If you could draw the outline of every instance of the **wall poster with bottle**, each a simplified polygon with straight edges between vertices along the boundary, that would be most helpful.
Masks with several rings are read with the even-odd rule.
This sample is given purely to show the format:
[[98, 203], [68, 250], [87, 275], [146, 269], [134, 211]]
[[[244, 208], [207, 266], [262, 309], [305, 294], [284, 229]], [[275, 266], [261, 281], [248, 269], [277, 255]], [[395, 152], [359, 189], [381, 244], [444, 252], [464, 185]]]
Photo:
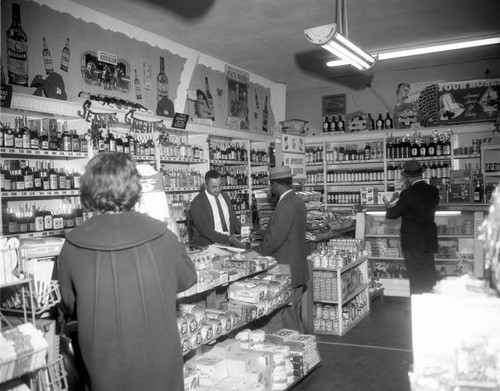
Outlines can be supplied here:
[[[226, 74], [228, 86], [228, 96], [229, 100], [228, 105], [229, 111], [228, 109], [227, 125], [233, 126], [243, 130], [249, 130], [249, 119], [248, 96], [249, 73], [241, 70], [230, 67], [226, 65]], [[267, 97], [264, 105], [263, 110], [267, 111]], [[265, 124], [267, 128], [267, 119], [264, 125], [264, 117], [262, 126], [263, 130]]]

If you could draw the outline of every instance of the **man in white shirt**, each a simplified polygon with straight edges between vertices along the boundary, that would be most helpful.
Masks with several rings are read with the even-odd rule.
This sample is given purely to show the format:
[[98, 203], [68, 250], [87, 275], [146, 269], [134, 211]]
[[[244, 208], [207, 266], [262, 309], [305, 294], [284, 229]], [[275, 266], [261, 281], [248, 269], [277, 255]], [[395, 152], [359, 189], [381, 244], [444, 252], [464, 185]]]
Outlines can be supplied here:
[[215, 243], [230, 246], [244, 247], [245, 246], [236, 235], [240, 233], [241, 225], [240, 221], [236, 216], [232, 207], [231, 201], [228, 195], [222, 191], [221, 178], [220, 174], [214, 170], [209, 170], [205, 175], [205, 187], [194, 199], [191, 204], [190, 212], [192, 231], [192, 244], [199, 247], [203, 247]]

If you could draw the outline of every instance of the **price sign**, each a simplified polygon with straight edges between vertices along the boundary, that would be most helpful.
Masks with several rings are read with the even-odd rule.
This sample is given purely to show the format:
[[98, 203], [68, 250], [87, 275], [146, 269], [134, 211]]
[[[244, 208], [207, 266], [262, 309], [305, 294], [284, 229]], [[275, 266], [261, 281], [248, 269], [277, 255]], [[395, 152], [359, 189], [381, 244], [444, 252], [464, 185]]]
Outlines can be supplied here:
[[189, 117], [189, 115], [181, 113], [175, 113], [172, 122], [172, 128], [181, 129], [186, 129], [186, 127]]

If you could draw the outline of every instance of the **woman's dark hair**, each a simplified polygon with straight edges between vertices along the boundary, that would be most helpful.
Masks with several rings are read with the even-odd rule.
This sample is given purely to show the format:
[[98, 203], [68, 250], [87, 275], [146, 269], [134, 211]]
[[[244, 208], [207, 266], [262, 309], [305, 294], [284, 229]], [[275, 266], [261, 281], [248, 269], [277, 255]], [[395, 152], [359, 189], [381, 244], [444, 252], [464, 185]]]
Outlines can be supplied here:
[[127, 211], [131, 210], [140, 198], [141, 194], [140, 175], [133, 159], [129, 154], [118, 152], [102, 152], [90, 160], [87, 165], [81, 181], [81, 201], [84, 207], [88, 209], [104, 212], [113, 211], [111, 212]]

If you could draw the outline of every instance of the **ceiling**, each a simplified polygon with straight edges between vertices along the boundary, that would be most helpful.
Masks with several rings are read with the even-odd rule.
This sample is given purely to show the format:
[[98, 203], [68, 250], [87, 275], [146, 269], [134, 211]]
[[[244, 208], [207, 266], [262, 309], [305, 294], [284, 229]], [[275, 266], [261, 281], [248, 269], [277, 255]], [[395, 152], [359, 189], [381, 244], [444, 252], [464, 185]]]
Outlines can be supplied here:
[[[351, 77], [365, 77], [351, 67], [327, 68], [324, 62], [335, 57], [326, 51], [309, 43], [303, 35], [304, 29], [331, 23], [335, 20], [335, 0], [90, 0], [75, 0], [76, 2], [204, 53], [273, 81], [285, 83], [288, 91], [324, 86], [326, 82]], [[370, 52], [387, 49], [500, 33], [500, 0], [346, 0], [349, 39]], [[500, 45], [401, 59], [389, 60], [375, 64], [373, 72], [398, 70], [492, 59], [498, 60], [498, 66], [490, 70], [490, 74], [500, 78]]]

